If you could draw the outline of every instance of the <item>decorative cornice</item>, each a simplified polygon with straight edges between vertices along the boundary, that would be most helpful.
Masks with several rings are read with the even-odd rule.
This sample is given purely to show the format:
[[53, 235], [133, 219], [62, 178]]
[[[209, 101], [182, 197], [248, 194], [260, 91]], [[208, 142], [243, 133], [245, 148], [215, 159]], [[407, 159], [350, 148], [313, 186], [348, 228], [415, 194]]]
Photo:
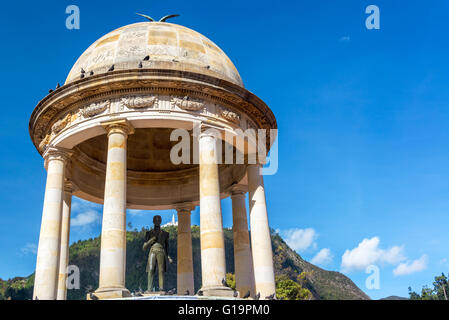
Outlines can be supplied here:
[[[234, 109], [247, 115], [255, 123], [258, 128], [277, 129], [276, 121], [272, 112], [259, 98], [245, 89], [230, 82], [207, 75], [191, 72], [163, 69], [137, 69], [135, 70], [121, 70], [82, 79], [75, 81], [60, 88], [43, 99], [34, 110], [31, 117], [29, 126], [30, 134], [34, 144], [38, 147], [41, 142], [49, 132], [49, 126], [63, 110], [73, 110], [77, 106], [92, 99], [118, 97], [131, 92], [139, 92], [165, 94], [169, 95], [197, 97], [198, 100], [207, 100], [225, 106], [229, 105]], [[229, 118], [235, 118], [231, 114]]]

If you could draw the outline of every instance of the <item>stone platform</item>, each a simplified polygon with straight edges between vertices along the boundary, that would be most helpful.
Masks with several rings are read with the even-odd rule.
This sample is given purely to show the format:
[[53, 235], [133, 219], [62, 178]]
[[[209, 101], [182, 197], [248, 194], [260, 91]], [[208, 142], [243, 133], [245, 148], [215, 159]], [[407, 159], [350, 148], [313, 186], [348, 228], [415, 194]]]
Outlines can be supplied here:
[[[228, 290], [224, 290], [220, 287], [221, 290], [216, 289], [216, 292], [222, 293], [226, 291], [227, 295], [205, 295], [201, 296], [197, 295], [179, 295], [173, 294], [171, 295], [164, 291], [145, 292], [140, 294], [139, 296], [136, 296], [136, 293], [130, 293], [130, 296], [116, 297], [108, 297], [105, 299], [112, 300], [246, 300], [239, 297], [234, 297], [231, 295], [234, 291], [229, 288], [225, 288]], [[209, 292], [213, 292], [210, 289]]]
[[108, 300], [246, 300], [246, 299], [230, 297], [209, 296], [205, 296], [179, 295], [161, 295], [149, 294], [145, 294], [142, 296], [138, 296], [122, 298], [110, 299]]

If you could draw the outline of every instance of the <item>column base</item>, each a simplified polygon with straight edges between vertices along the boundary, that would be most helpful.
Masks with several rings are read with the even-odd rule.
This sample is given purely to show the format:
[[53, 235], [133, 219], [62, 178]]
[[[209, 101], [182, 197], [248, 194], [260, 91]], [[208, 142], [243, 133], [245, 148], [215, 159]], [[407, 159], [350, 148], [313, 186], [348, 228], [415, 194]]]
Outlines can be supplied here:
[[205, 296], [209, 296], [228, 297], [233, 297], [234, 293], [234, 292], [231, 288], [223, 286], [215, 286], [217, 287], [213, 287], [201, 288], [200, 291], [202, 291], [204, 297]]
[[[98, 288], [93, 294], [94, 296], [98, 298], [98, 300], [109, 299], [123, 298], [127, 297], [131, 297], [131, 294], [128, 289], [124, 288], [103, 288], [105, 289]], [[94, 300], [94, 298], [92, 298], [90, 294], [87, 294], [87, 300]]]

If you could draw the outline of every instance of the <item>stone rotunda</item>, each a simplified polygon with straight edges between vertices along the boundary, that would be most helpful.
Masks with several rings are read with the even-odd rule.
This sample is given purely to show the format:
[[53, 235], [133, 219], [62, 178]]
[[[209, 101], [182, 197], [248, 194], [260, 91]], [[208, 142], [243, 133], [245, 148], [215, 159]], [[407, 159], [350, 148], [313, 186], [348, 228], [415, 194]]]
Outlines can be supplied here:
[[[227, 146], [244, 155], [244, 159], [257, 148], [255, 140], [247, 139], [240, 146], [234, 142], [240, 139], [239, 130], [277, 129], [276, 119], [265, 103], [245, 88], [236, 68], [223, 51], [206, 37], [186, 27], [166, 22], [143, 22], [124, 26], [109, 33], [92, 44], [80, 57], [71, 70], [64, 85], [51, 92], [38, 103], [31, 116], [29, 130], [33, 143], [44, 159], [47, 177], [37, 258], [33, 299], [65, 299], [68, 260], [71, 195], [103, 205], [99, 283], [95, 295], [102, 299], [130, 296], [125, 281], [126, 245], [126, 209], [159, 210], [176, 209], [178, 215], [177, 279], [178, 292], [194, 291], [190, 211], [200, 205], [200, 221], [202, 290], [205, 296], [230, 296], [233, 292], [222, 284], [225, 273], [225, 254], [220, 200], [230, 196], [232, 200], [236, 285], [241, 297], [249, 290], [253, 296], [260, 292], [261, 299], [275, 292], [271, 241], [260, 160], [256, 163], [227, 164], [219, 160]], [[174, 129], [184, 129], [193, 137], [195, 127], [200, 128], [197, 149], [192, 142], [192, 157], [199, 160], [175, 165], [171, 160], [169, 151], [179, 142], [169, 138]], [[249, 199], [251, 237], [248, 231], [245, 197], [248, 191]], [[212, 127], [218, 134], [209, 133]]]

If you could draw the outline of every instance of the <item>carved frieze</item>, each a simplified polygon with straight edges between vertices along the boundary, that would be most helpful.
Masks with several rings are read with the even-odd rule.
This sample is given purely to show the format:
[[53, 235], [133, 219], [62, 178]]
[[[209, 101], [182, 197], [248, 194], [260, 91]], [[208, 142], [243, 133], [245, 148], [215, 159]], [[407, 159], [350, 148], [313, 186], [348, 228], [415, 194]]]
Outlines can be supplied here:
[[55, 134], [59, 133], [61, 131], [70, 123], [71, 119], [71, 114], [67, 114], [64, 118], [59, 120], [53, 124], [52, 128], [52, 132]]
[[196, 100], [192, 99], [188, 96], [184, 96], [183, 98], [177, 97], [173, 97], [172, 100], [173, 104], [178, 107], [184, 110], [191, 111], [198, 111], [204, 107], [204, 102], [200, 100]]
[[[71, 83], [67, 85], [67, 90], [60, 90], [49, 99], [43, 99], [36, 108], [30, 120], [31, 133], [34, 141], [43, 146], [53, 137], [80, 120], [87, 120], [95, 114], [112, 113], [119, 113], [129, 110], [139, 111], [151, 106], [165, 112], [174, 108], [199, 114], [210, 117], [215, 117], [241, 124], [243, 128], [277, 128], [276, 119], [267, 106], [259, 99], [244, 89], [233, 86], [229, 86], [221, 82], [210, 82], [204, 77], [198, 77], [188, 74], [182, 80], [178, 80], [178, 74], [170, 71], [139, 70], [138, 73], [131, 70], [125, 74], [117, 74], [114, 81], [104, 84], [102, 79], [87, 78], [82, 90], [69, 90], [77, 87], [78, 83]], [[93, 99], [100, 102], [110, 98], [109, 111], [103, 109], [105, 105], [91, 105]], [[140, 96], [126, 101], [126, 105], [122, 103], [121, 98], [130, 96]], [[71, 119], [60, 119], [65, 116], [64, 110], [71, 113]], [[221, 106], [230, 109], [222, 111]], [[160, 75], [164, 80], [158, 79]], [[134, 73], [139, 76], [134, 78]], [[111, 77], [111, 73], [105, 76]]]
[[236, 113], [227, 109], [223, 108], [220, 108], [220, 112], [221, 116], [227, 120], [237, 124], [240, 122], [240, 116]]
[[99, 114], [104, 112], [110, 106], [110, 102], [111, 101], [107, 100], [105, 101], [93, 103], [81, 110], [80, 109], [80, 113], [85, 117], [88, 118], [93, 117]]
[[40, 150], [44, 150], [45, 146], [49, 143], [51, 139], [51, 135], [49, 134], [47, 134], [41, 142], [40, 141], [39, 148]]
[[157, 97], [155, 96], [129, 96], [121, 99], [121, 104], [125, 106], [130, 109], [141, 109], [154, 107], [157, 101]]

